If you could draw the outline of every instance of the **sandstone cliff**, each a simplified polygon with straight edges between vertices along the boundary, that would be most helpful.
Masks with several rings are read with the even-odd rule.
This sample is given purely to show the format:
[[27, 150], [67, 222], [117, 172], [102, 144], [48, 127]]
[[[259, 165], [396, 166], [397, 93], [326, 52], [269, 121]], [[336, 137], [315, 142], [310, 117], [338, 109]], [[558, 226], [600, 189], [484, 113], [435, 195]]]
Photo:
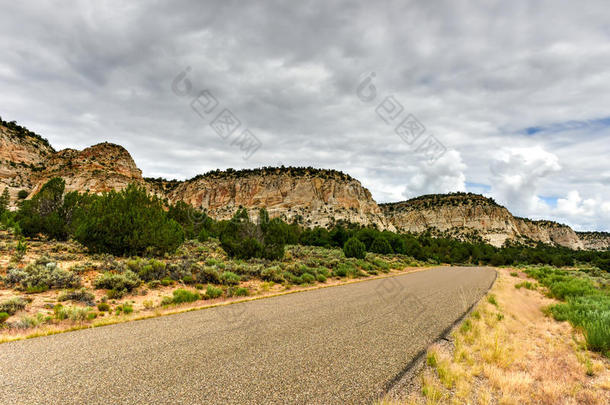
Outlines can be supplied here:
[[263, 169], [215, 172], [194, 178], [178, 185], [168, 193], [170, 201], [182, 200], [196, 207], [205, 209], [211, 216], [221, 219], [230, 218], [239, 207], [245, 207], [254, 217], [260, 208], [266, 208], [271, 218], [278, 217], [290, 222], [296, 220], [306, 226], [326, 226], [341, 220], [393, 230], [394, 228], [386, 219], [368, 190], [356, 180], [345, 174], [331, 170], [321, 170], [310, 168], [263, 168]]
[[44, 138], [12, 122], [4, 122], [0, 117], [0, 189], [8, 188], [13, 202], [17, 199], [17, 195], [20, 190], [31, 190], [34, 186], [36, 176], [43, 170], [47, 160], [55, 151]]
[[471, 240], [481, 239], [495, 246], [502, 246], [506, 241], [519, 242], [541, 242], [578, 249], [584, 247], [575, 232], [567, 226], [548, 221], [534, 221], [514, 217], [505, 207], [501, 206], [491, 199], [478, 195], [468, 193], [456, 193], [454, 194], [422, 196], [408, 201], [398, 203], [382, 204], [381, 207], [385, 214], [398, 230], [406, 232], [419, 233], [431, 230], [436, 234]]
[[137, 167], [128, 151], [121, 146], [109, 143], [101, 143], [80, 151], [72, 149], [65, 149], [48, 156], [44, 169], [35, 176], [35, 185], [31, 193], [36, 193], [45, 182], [54, 177], [62, 177], [66, 182], [66, 191], [76, 191], [98, 193], [113, 190], [119, 190], [134, 182], [144, 184], [141, 171]]
[[117, 144], [103, 143], [82, 150], [66, 149], [56, 152], [44, 138], [13, 123], [0, 120], [0, 189], [9, 186], [13, 207], [16, 203], [18, 191], [25, 190], [32, 196], [44, 183], [55, 176], [65, 178], [67, 190], [98, 193], [115, 189], [122, 189], [134, 182], [144, 186], [150, 192], [171, 202], [184, 201], [198, 208], [203, 208], [212, 216], [219, 219], [229, 218], [241, 207], [245, 207], [254, 218], [260, 208], [267, 208], [271, 217], [280, 217], [287, 221], [295, 220], [306, 226], [328, 226], [339, 221], [346, 221], [391, 230], [416, 233], [431, 231], [434, 235], [453, 237], [465, 240], [481, 240], [500, 247], [507, 241], [530, 243], [538, 241], [577, 249], [607, 249], [610, 245], [610, 234], [596, 233], [582, 233], [578, 235], [569, 227], [549, 221], [534, 221], [514, 217], [509, 211], [492, 200], [479, 195], [462, 193], [424, 196], [403, 202], [377, 205], [370, 193], [359, 181], [341, 172], [308, 168], [268, 168], [234, 171], [215, 171], [184, 181], [144, 178], [127, 150]]
[[610, 233], [606, 232], [576, 232], [582, 242], [585, 249], [590, 250], [606, 250], [610, 249]]

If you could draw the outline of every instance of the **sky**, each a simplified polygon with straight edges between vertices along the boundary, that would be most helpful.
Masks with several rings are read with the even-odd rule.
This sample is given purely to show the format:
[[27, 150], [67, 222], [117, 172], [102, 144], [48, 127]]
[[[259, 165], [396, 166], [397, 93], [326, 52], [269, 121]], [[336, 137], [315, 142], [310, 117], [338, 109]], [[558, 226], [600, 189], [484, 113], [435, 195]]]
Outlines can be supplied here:
[[126, 147], [145, 176], [185, 179], [210, 170], [285, 165], [339, 169], [360, 180], [378, 202], [400, 201], [423, 194], [468, 191], [491, 196], [518, 216], [559, 221], [580, 230], [610, 230], [610, 8], [605, 1], [327, 1], [74, 1], [0, 2], [0, 117], [15, 121], [46, 137], [55, 148], [84, 148], [106, 140]]

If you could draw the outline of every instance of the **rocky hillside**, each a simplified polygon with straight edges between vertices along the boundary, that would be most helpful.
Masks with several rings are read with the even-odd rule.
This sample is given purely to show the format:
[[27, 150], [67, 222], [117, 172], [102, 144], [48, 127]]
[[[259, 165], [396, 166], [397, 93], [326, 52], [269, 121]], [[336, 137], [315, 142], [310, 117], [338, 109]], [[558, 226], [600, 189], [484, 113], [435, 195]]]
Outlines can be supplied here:
[[80, 151], [72, 149], [65, 149], [50, 155], [44, 164], [44, 168], [35, 177], [35, 185], [31, 193], [37, 192], [40, 187], [50, 179], [54, 177], [61, 177], [66, 180], [66, 191], [77, 191], [98, 193], [115, 189], [122, 189], [133, 182], [144, 184], [141, 171], [137, 167], [128, 151], [121, 146], [109, 143], [101, 143]]
[[119, 145], [103, 143], [82, 150], [66, 149], [57, 152], [42, 138], [18, 126], [6, 123], [0, 125], [2, 148], [0, 156], [0, 186], [10, 186], [14, 205], [18, 190], [26, 190], [30, 196], [36, 193], [46, 181], [54, 177], [63, 177], [66, 182], [66, 190], [98, 193], [115, 189], [121, 189], [134, 182], [144, 185], [149, 191], [172, 202], [183, 201], [208, 211], [210, 215], [220, 219], [231, 217], [239, 207], [246, 207], [254, 216], [262, 206], [267, 208], [271, 217], [280, 217], [288, 221], [296, 220], [306, 226], [325, 226], [341, 220], [393, 230], [369, 192], [356, 180], [338, 171], [307, 168], [271, 168], [235, 171], [231, 170], [211, 172], [183, 182], [158, 179], [144, 179], [128, 151]]
[[436, 235], [448, 236], [471, 240], [481, 239], [495, 246], [502, 246], [506, 241], [523, 242], [541, 242], [569, 247], [576, 249], [584, 247], [575, 232], [569, 227], [549, 221], [533, 221], [526, 219], [514, 217], [505, 207], [499, 205], [493, 200], [480, 195], [468, 193], [457, 193], [442, 195], [429, 195], [398, 203], [381, 204], [381, 207], [387, 217], [399, 231], [419, 233], [431, 230]]
[[462, 193], [424, 196], [403, 202], [378, 205], [358, 180], [338, 171], [309, 168], [266, 168], [250, 170], [215, 171], [184, 181], [144, 178], [127, 150], [117, 144], [103, 143], [82, 150], [66, 149], [57, 151], [42, 137], [12, 122], [0, 121], [0, 189], [9, 188], [14, 207], [18, 192], [24, 189], [31, 197], [50, 178], [58, 176], [66, 179], [66, 190], [97, 193], [115, 189], [121, 189], [134, 182], [145, 186], [147, 190], [172, 202], [183, 201], [205, 210], [218, 219], [230, 218], [239, 207], [246, 207], [253, 217], [261, 207], [267, 208], [271, 217], [279, 217], [289, 221], [296, 220], [306, 226], [327, 226], [339, 221], [346, 221], [386, 229], [417, 233], [429, 231], [438, 236], [447, 236], [470, 240], [482, 240], [499, 247], [507, 241], [524, 242], [541, 242], [575, 248], [606, 249], [610, 244], [610, 234], [598, 233], [582, 233], [578, 235], [569, 227], [549, 221], [535, 221], [514, 217], [509, 211], [492, 200], [479, 195]]
[[576, 232], [582, 242], [585, 249], [590, 250], [606, 250], [610, 249], [610, 233], [606, 232]]
[[32, 132], [12, 122], [5, 122], [0, 117], [0, 190], [8, 187], [13, 201], [17, 198], [17, 194], [21, 189], [31, 190], [34, 186], [36, 176], [43, 170], [46, 162], [55, 152], [47, 140]]
[[395, 229], [384, 216], [368, 190], [352, 177], [337, 171], [308, 168], [261, 168], [263, 169], [232, 171], [215, 171], [194, 178], [169, 188], [168, 196], [171, 201], [182, 200], [194, 206], [203, 208], [211, 215], [220, 219], [230, 218], [239, 207], [246, 207], [254, 217], [260, 208], [266, 208], [271, 218], [280, 217], [287, 221], [296, 220], [306, 226], [326, 226], [341, 220], [368, 225], [375, 225], [382, 229]]

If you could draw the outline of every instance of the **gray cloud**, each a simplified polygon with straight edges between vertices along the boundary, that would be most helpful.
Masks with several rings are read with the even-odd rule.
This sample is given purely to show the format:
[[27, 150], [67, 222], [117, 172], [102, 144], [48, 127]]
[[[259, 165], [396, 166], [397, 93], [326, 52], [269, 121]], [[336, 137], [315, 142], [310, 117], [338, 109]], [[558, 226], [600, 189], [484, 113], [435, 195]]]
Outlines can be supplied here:
[[[610, 89], [610, 10], [602, 0], [583, 4], [567, 1], [464, 2], [460, 1], [306, 2], [265, 1], [245, 4], [236, 1], [76, 2], [6, 2], [0, 15], [0, 98], [2, 118], [15, 120], [45, 136], [58, 148], [87, 146], [106, 140], [127, 146], [146, 176], [186, 178], [211, 169], [283, 164], [338, 168], [360, 179], [379, 201], [395, 200], [419, 192], [447, 192], [470, 183], [494, 186], [499, 201], [522, 215], [544, 215], [583, 228], [610, 229], [606, 202], [610, 200], [608, 152]], [[237, 148], [224, 141], [189, 106], [188, 100], [172, 94], [171, 80], [188, 65], [192, 68], [189, 77], [196, 89], [207, 89], [264, 143], [260, 150], [246, 162]], [[428, 167], [375, 113], [376, 104], [391, 94], [453, 152], [435, 167]], [[542, 195], [564, 201], [556, 209], [525, 204], [512, 184], [502, 183], [511, 173], [497, 174], [496, 152], [504, 148], [540, 150], [557, 157], [559, 168], [530, 179], [522, 193], [530, 200]], [[355, 96], [356, 86], [368, 72], [376, 72], [377, 100], [366, 104]], [[524, 177], [529, 169], [514, 158], [503, 169]], [[565, 128], [572, 120], [590, 124]]]

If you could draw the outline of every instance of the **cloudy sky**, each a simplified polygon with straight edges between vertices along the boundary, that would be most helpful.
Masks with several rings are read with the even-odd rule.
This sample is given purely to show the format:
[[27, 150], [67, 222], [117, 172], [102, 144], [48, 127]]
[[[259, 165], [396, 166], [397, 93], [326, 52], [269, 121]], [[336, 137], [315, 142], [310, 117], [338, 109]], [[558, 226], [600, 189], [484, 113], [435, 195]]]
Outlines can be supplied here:
[[[379, 202], [396, 201], [427, 193], [470, 191], [492, 196], [517, 215], [558, 220], [580, 229], [610, 230], [610, 9], [605, 1], [348, 1], [248, 1], [227, 1], [31, 2], [1, 1], [0, 28], [0, 117], [17, 121], [47, 138], [57, 148], [83, 148], [106, 140], [126, 146], [146, 176], [185, 179], [214, 168], [241, 168], [283, 164], [340, 169], [359, 179]], [[407, 137], [395, 129], [416, 119], [419, 124]], [[431, 139], [440, 146], [431, 156], [423, 146]]]

